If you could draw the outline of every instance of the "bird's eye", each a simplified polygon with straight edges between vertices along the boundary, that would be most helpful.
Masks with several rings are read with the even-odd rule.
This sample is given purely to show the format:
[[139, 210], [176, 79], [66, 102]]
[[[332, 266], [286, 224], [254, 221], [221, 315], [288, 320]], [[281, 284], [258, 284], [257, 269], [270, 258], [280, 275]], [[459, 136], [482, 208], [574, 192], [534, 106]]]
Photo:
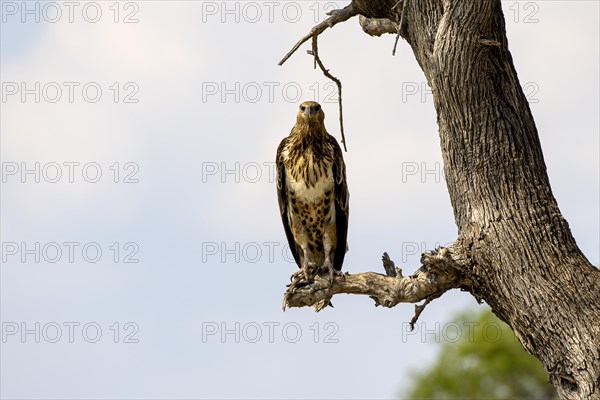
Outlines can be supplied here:
[[318, 111], [322, 108], [320, 107], [322, 106], [318, 105], [316, 106], [315, 107], [315, 111]]
[[305, 111], [305, 106], [301, 105], [300, 108], [301, 111]]

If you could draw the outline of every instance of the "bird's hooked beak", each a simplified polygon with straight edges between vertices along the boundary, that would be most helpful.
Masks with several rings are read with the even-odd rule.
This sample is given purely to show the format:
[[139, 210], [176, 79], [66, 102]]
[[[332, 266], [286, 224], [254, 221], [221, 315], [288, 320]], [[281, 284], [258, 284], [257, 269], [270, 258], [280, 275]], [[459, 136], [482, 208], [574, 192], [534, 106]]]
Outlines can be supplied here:
[[306, 107], [304, 111], [304, 115], [309, 118], [312, 116], [317, 114], [320, 109], [320, 105], [311, 105]]
[[321, 105], [315, 102], [305, 102], [300, 105], [299, 110], [298, 117], [299, 121], [302, 120], [311, 123], [322, 120], [323, 116], [323, 112], [321, 110]]
[[307, 117], [311, 117], [312, 115], [316, 114], [317, 111], [315, 106], [308, 106], [307, 108], [306, 106], [305, 114]]

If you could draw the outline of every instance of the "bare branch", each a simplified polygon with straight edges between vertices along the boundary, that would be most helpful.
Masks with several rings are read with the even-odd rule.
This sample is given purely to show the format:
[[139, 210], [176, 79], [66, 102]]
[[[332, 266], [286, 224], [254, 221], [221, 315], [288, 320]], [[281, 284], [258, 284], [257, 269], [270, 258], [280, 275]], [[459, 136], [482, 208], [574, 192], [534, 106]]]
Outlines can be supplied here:
[[413, 317], [410, 322], [410, 327], [412, 332], [414, 330], [414, 326], [422, 312], [424, 311], [425, 307], [435, 299], [439, 297], [444, 293], [442, 292], [438, 293], [436, 293], [426, 298], [424, 303], [420, 305], [419, 304], [415, 304], [415, 313]]
[[[434, 251], [423, 254], [421, 261], [423, 265], [411, 276], [403, 276], [399, 274], [395, 277], [387, 276], [373, 272], [368, 272], [340, 277], [335, 277], [332, 283], [326, 274], [318, 274], [312, 283], [290, 285], [284, 297], [284, 306], [290, 307], [297, 307], [312, 306], [317, 303], [329, 299], [339, 293], [368, 295], [374, 300], [376, 306], [393, 307], [400, 303], [416, 303], [422, 300], [427, 300], [426, 304], [451, 289], [464, 286], [461, 271], [461, 266], [451, 257], [449, 249], [441, 247]], [[413, 320], [414, 322], [418, 317], [419, 311]]]
[[318, 36], [328, 28], [332, 27], [338, 23], [343, 22], [359, 14], [354, 8], [352, 4], [351, 4], [341, 9], [332, 10], [327, 14], [331, 16], [313, 27], [309, 32], [309, 33], [302, 37], [294, 46], [283, 58], [277, 65], [283, 65], [298, 48], [312, 37]]
[[340, 127], [342, 139], [341, 141], [344, 147], [344, 149], [347, 153], [347, 148], [344, 131], [343, 122], [342, 92], [342, 85], [340, 80], [329, 73], [329, 70], [325, 68], [318, 54], [318, 36], [316, 35], [312, 37], [312, 50], [308, 53], [314, 56], [315, 69], [317, 64], [325, 76], [337, 84], [338, 92], [339, 118], [340, 123]]
[[399, 21], [398, 26], [398, 30], [396, 36], [392, 53], [392, 56], [395, 56], [397, 45], [402, 32], [402, 31], [404, 20], [405, 15], [407, 7], [406, 4], [409, 0], [399, 0], [394, 7], [394, 9], [398, 10], [399, 7], [401, 7], [400, 11], [397, 11], [399, 15], [398, 19]]
[[312, 37], [312, 50], [308, 53], [313, 55], [315, 67], [318, 65], [326, 77], [336, 83], [338, 90], [339, 120], [343, 146], [347, 153], [347, 146], [345, 138], [343, 123], [342, 89], [342, 85], [340, 80], [329, 73], [329, 70], [325, 68], [318, 55], [318, 46], [317, 41], [318, 35], [327, 29], [332, 27], [339, 22], [343, 22], [358, 14], [351, 2], [351, 4], [342, 9], [331, 10], [328, 14], [330, 17], [313, 27], [308, 34], [301, 38], [279, 63], [281, 65], [304, 43]]

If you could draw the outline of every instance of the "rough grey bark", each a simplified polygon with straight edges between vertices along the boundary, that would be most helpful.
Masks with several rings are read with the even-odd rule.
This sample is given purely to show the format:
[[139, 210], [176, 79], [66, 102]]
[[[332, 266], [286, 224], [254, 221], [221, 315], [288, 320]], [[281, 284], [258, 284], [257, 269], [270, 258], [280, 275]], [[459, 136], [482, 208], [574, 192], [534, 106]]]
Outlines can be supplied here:
[[[454, 280], [442, 282], [437, 292], [433, 289], [418, 291], [412, 299], [405, 292], [418, 282], [413, 275], [402, 288], [394, 278], [377, 279], [348, 283], [334, 282], [335, 293], [391, 293], [391, 299], [411, 302], [438, 296], [451, 287], [460, 287], [489, 304], [496, 315], [509, 324], [527, 351], [540, 359], [562, 399], [600, 399], [600, 273], [580, 251], [552, 194], [535, 123], [518, 79], [509, 50], [500, 0], [354, 0], [350, 6], [353, 13], [362, 15], [361, 24], [367, 33], [371, 28], [378, 35], [399, 25], [401, 35], [409, 44], [432, 90], [437, 117], [446, 180], [459, 232], [458, 238], [447, 250], [453, 261], [450, 273]], [[426, 259], [420, 273], [437, 277]], [[302, 293], [297, 293], [290, 305], [301, 306]], [[389, 19], [393, 23], [382, 23], [369, 18]]]
[[[496, 314], [510, 325], [526, 349], [541, 360], [558, 392], [565, 399], [600, 399], [600, 274], [580, 251], [552, 195], [536, 127], [528, 103], [519, 83], [508, 46], [500, 1], [443, 1], [430, 0], [407, 2], [405, 37], [412, 47], [432, 90], [437, 115], [446, 179], [459, 233], [452, 252], [462, 260], [472, 284], [469, 290], [478, 298], [485, 300]], [[481, 39], [499, 42], [500, 46], [482, 46]]]

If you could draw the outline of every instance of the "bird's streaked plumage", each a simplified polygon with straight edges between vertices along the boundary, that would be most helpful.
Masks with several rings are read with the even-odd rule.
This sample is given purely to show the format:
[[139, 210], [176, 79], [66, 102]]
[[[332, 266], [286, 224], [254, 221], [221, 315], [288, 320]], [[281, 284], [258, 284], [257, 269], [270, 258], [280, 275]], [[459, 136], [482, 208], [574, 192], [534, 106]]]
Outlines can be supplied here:
[[347, 237], [349, 209], [348, 204], [349, 197], [344, 163], [341, 149], [335, 138], [328, 134], [324, 125], [324, 114], [319, 103], [310, 101], [301, 103], [296, 122], [289, 136], [282, 140], [277, 150], [276, 164], [277, 168], [277, 188], [280, 211], [288, 242], [295, 260], [307, 280], [311, 280], [310, 269], [323, 267], [328, 269], [332, 278], [334, 273], [340, 273], [347, 247]]

